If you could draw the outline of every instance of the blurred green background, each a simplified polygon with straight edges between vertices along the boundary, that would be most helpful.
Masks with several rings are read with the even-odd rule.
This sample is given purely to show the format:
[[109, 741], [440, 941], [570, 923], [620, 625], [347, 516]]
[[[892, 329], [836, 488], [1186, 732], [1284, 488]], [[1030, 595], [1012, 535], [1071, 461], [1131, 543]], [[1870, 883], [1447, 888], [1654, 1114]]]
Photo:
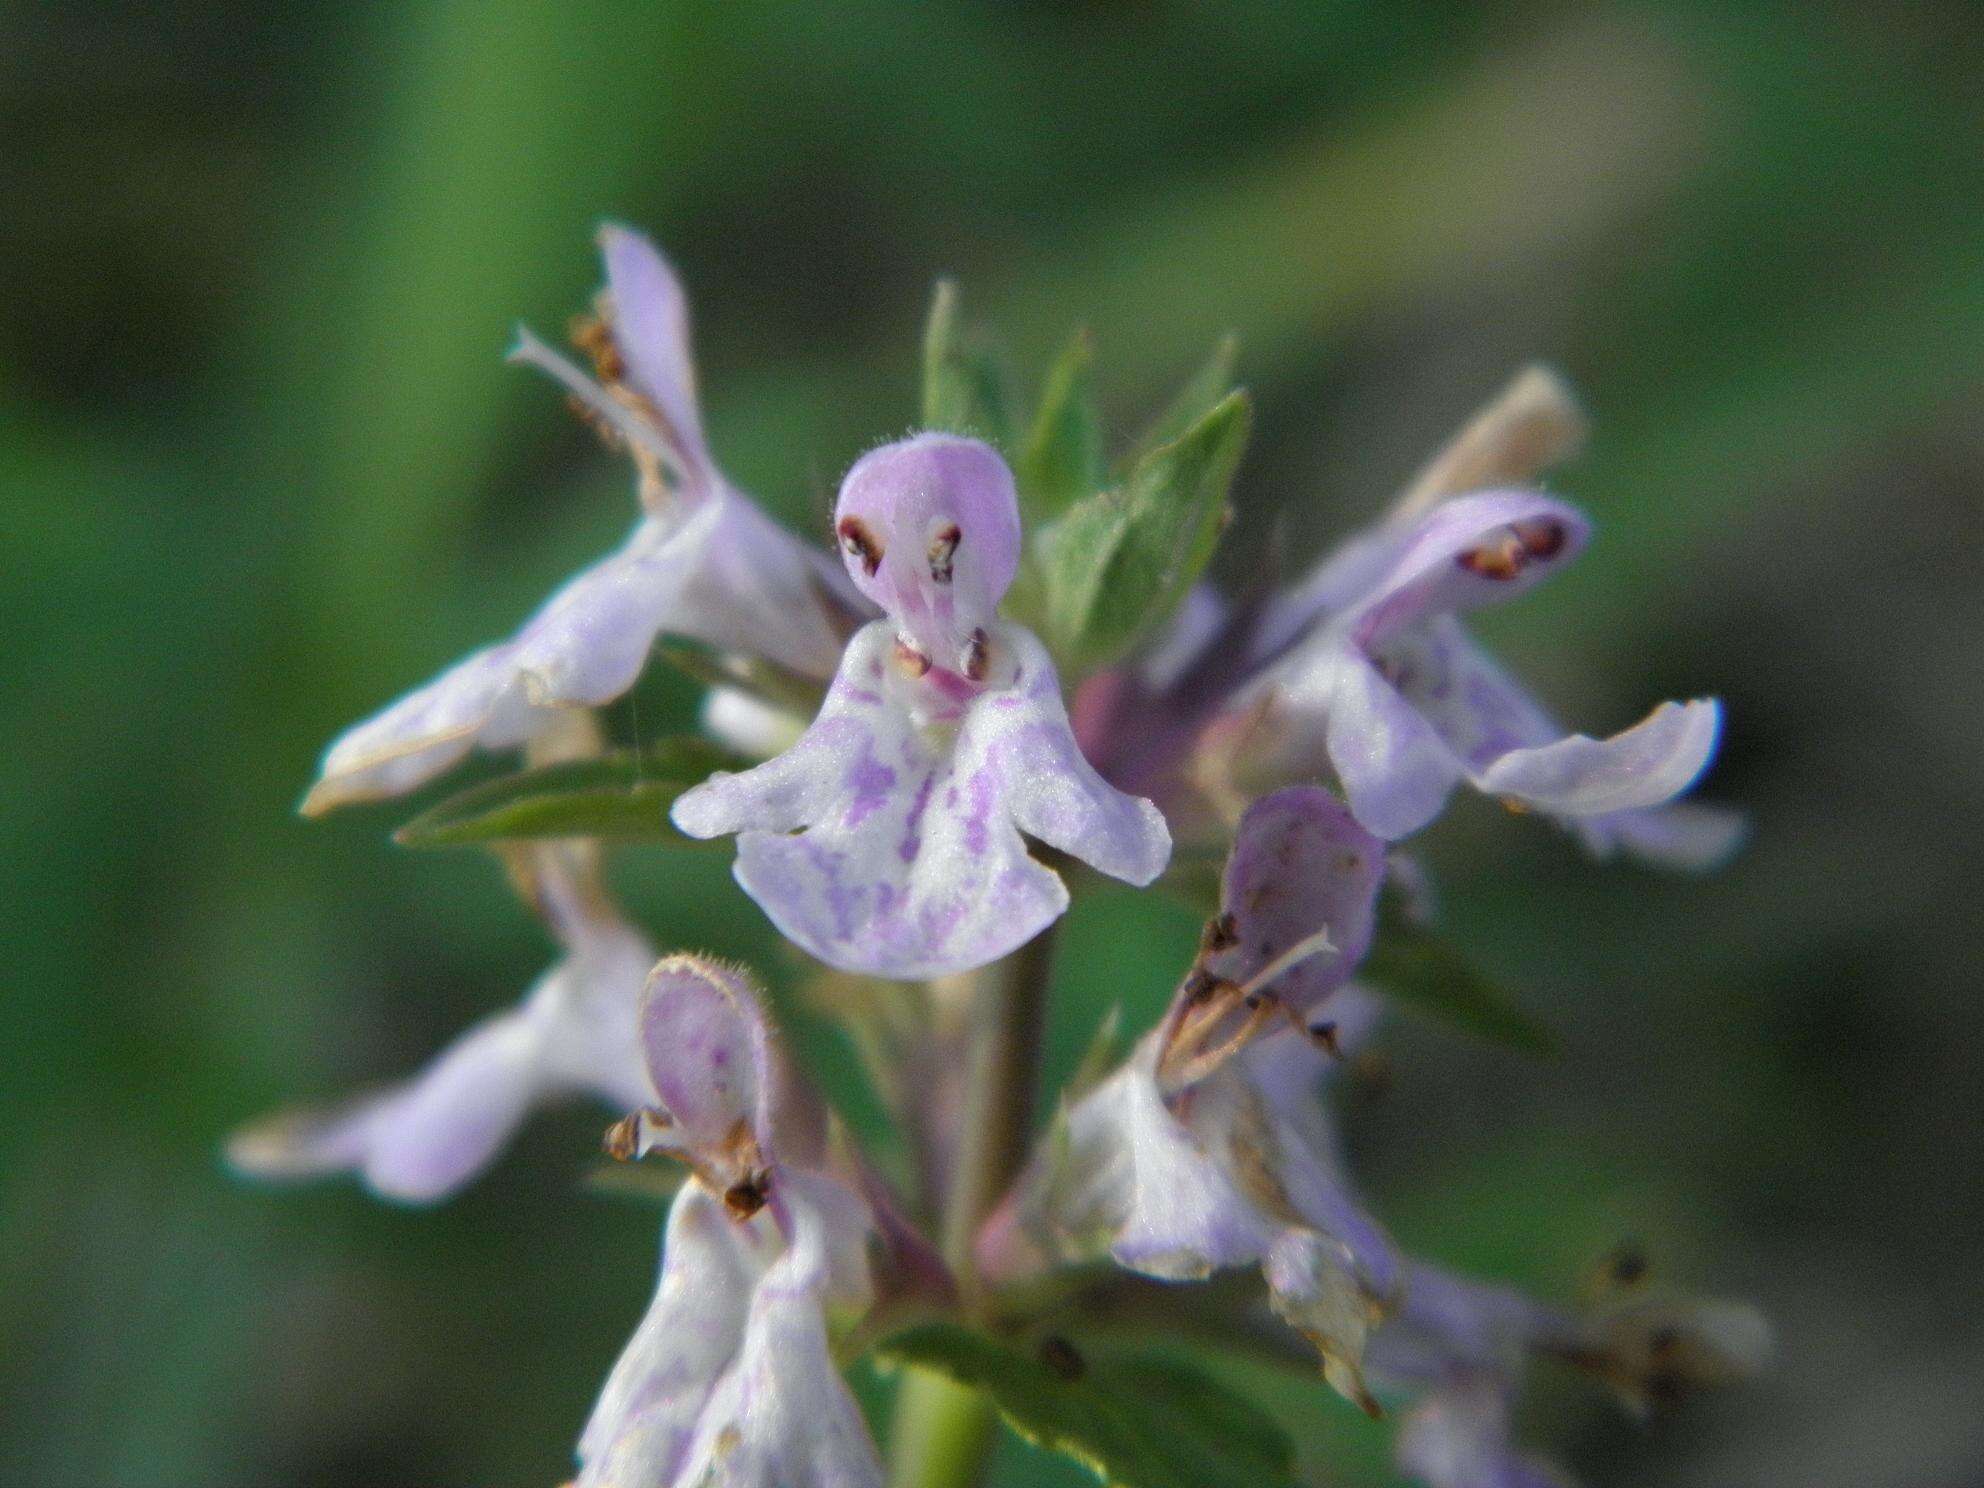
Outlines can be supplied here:
[[[0, 489], [8, 643], [0, 702], [6, 1031], [0, 1063], [0, 1480], [61, 1485], [550, 1484], [653, 1281], [655, 1212], [582, 1185], [600, 1114], [553, 1114], [460, 1200], [432, 1212], [388, 1209], [347, 1183], [273, 1194], [230, 1182], [216, 1157], [228, 1128], [274, 1105], [400, 1074], [532, 980], [548, 950], [485, 858], [395, 850], [391, 807], [304, 825], [291, 810], [332, 732], [514, 622], [631, 519], [628, 473], [502, 354], [518, 318], [555, 333], [596, 284], [591, 227], [611, 215], [652, 230], [693, 287], [709, 423], [727, 469], [795, 523], [815, 524], [849, 458], [914, 417], [915, 339], [932, 277], [950, 271], [1030, 366], [1079, 321], [1093, 326], [1120, 428], [1232, 328], [1260, 411], [1225, 568], [1293, 565], [1366, 515], [1521, 361], [1551, 359], [1586, 395], [1598, 437], [1554, 482], [1597, 516], [1601, 539], [1576, 571], [1486, 627], [1570, 719], [1613, 729], [1662, 696], [1720, 691], [1732, 724], [1709, 795], [1753, 813], [1754, 846], [1710, 881], [1592, 867], [1544, 827], [1464, 802], [1425, 839], [1452, 927], [1566, 1034], [1568, 1057], [1542, 1064], [1403, 1022], [1384, 1039], [1392, 1077], [1346, 1092], [1352, 1146], [1387, 1219], [1421, 1251], [1561, 1295], [1606, 1245], [1635, 1235], [1677, 1281], [1761, 1300], [1783, 1336], [1773, 1375], [1643, 1430], [1573, 1384], [1541, 1381], [1529, 1424], [1594, 1484], [1944, 1485], [1984, 1481], [1978, 997], [1980, 485], [1984, 480], [1984, 85], [1974, 7], [1366, 3], [806, 5], [431, 0], [374, 7], [190, 0], [127, 8], [77, 0], [0, 13]], [[1053, 1037], [1061, 1068], [1112, 999], [1141, 1019], [1166, 995], [1192, 933], [1184, 914], [1123, 894], [1082, 906], [1070, 926]], [[749, 956], [791, 979], [718, 854], [627, 858], [621, 883], [662, 942]], [[1324, 1483], [1385, 1483], [1387, 1436], [1315, 1386], [1260, 1385]], [[663, 678], [621, 729], [679, 726], [689, 695]], [[1002, 1482], [1080, 1482], [1007, 1442]], [[837, 1091], [854, 1088], [839, 1045], [807, 1039]]]

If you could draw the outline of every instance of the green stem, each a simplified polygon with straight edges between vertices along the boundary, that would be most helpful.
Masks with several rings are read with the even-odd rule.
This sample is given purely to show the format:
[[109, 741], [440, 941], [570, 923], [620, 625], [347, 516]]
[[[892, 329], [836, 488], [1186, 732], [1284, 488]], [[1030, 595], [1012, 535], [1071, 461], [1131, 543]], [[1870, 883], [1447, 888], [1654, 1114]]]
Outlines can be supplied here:
[[981, 1391], [924, 1368], [905, 1367], [896, 1401], [890, 1451], [889, 1488], [965, 1488], [979, 1482], [994, 1439], [995, 1413], [987, 1397]]
[[[981, 1297], [971, 1246], [981, 1224], [1017, 1176], [1029, 1146], [1054, 933], [1051, 927], [1005, 960], [972, 974], [967, 1076], [953, 1171], [944, 1203], [940, 1249], [957, 1282], [965, 1310], [976, 1309]], [[908, 1369], [897, 1398], [891, 1449], [890, 1488], [969, 1488], [980, 1481], [994, 1437], [995, 1411], [984, 1393], [925, 1370]]]

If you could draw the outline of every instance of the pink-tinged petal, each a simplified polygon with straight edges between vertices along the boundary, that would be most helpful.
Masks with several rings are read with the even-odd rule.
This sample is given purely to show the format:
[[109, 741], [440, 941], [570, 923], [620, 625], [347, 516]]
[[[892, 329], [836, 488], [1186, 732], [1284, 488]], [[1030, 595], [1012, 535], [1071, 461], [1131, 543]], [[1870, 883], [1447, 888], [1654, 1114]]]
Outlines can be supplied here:
[[755, 1292], [738, 1360], [711, 1394], [680, 1474], [673, 1482], [697, 1488], [882, 1488], [882, 1466], [857, 1405], [832, 1360], [820, 1301], [809, 1288], [794, 1284], [787, 1273], [795, 1258], [790, 1254], [773, 1267]]
[[867, 1199], [839, 1177], [824, 1172], [781, 1163], [774, 1182], [770, 1204], [787, 1239], [788, 1255], [776, 1276], [767, 1278], [767, 1284], [809, 1293], [830, 1310], [859, 1315], [875, 1297], [875, 1279], [869, 1260], [871, 1242], [879, 1235], [876, 1213]]
[[1358, 1367], [1366, 1335], [1394, 1302], [1399, 1271], [1390, 1241], [1354, 1200], [1336, 1163], [1332, 1138], [1315, 1135], [1320, 1116], [1312, 1079], [1300, 1110], [1279, 1111], [1254, 1077], [1259, 1057], [1279, 1045], [1297, 1045], [1317, 1071], [1317, 1055], [1293, 1032], [1258, 1044], [1182, 1093], [1166, 1098], [1155, 1079], [1158, 1036], [1148, 1036], [1128, 1062], [1078, 1103], [976, 1240], [976, 1256], [986, 1275], [1002, 1280], [1029, 1274], [1054, 1261], [1078, 1261], [1105, 1252], [1121, 1266], [1165, 1280], [1195, 1279], [1229, 1266], [1260, 1265], [1278, 1311], [1318, 1347], [1331, 1382], [1349, 1398], [1371, 1407]]
[[654, 967], [641, 1002], [640, 1032], [650, 1078], [672, 1125], [669, 1145], [696, 1155], [724, 1151], [741, 1125], [767, 1141], [769, 1122], [761, 1117], [774, 1080], [768, 1030], [754, 990], [741, 972], [698, 957], [677, 955], [664, 958]]
[[718, 527], [720, 509], [712, 503], [673, 527], [651, 518], [643, 522], [622, 552], [569, 581], [517, 635], [512, 659], [529, 700], [541, 706], [596, 706], [617, 699], [637, 680], [656, 635], [666, 628], [684, 634], [698, 628], [697, 617], [682, 601], [682, 588], [701, 562]]
[[[1390, 1236], [1364, 1206], [1349, 1175], [1332, 1118], [1322, 1098], [1322, 1086], [1336, 1063], [1290, 1030], [1262, 1040], [1239, 1056], [1247, 1080], [1257, 1096], [1274, 1157], [1273, 1169], [1289, 1206], [1314, 1230], [1333, 1242], [1332, 1260], [1350, 1273], [1364, 1297], [1394, 1301], [1404, 1288], [1402, 1265]], [[1339, 1048], [1355, 1047], [1377, 1018], [1376, 999], [1355, 989], [1345, 989], [1341, 1009], [1333, 999], [1329, 1011], [1340, 1023]]]
[[706, 447], [697, 402], [690, 342], [688, 300], [672, 268], [646, 237], [627, 228], [609, 223], [598, 233], [610, 299], [612, 333], [634, 389], [651, 404], [692, 477], [707, 486], [714, 483], [714, 472]]
[[769, 660], [822, 682], [834, 675], [847, 627], [870, 612], [830, 553], [794, 536], [742, 494], [725, 486], [715, 500], [720, 508], [714, 529], [684, 585], [679, 633], [726, 651]]
[[1519, 681], [1512, 676], [1450, 616], [1440, 616], [1391, 636], [1373, 657], [1396, 691], [1428, 722], [1458, 760], [1470, 770], [1480, 770], [1510, 750], [1554, 742], [1565, 732]]
[[586, 1092], [623, 1111], [652, 1097], [635, 1036], [637, 999], [654, 953], [639, 935], [613, 922], [586, 925], [563, 961], [546, 975], [519, 1007], [478, 1024], [409, 1083], [328, 1111], [281, 1113], [234, 1136], [227, 1153], [236, 1169], [255, 1177], [295, 1180], [355, 1170], [381, 1196], [409, 1202], [432, 1202], [457, 1190], [486, 1167], [533, 1108], [568, 1093]]
[[676, 800], [672, 819], [693, 837], [739, 832], [737, 879], [788, 938], [833, 966], [873, 975], [918, 979], [983, 966], [1033, 937], [1065, 909], [1068, 893], [1057, 876], [1028, 855], [1022, 828], [1113, 873], [1144, 883], [1161, 869], [1169, 841], [1154, 808], [1114, 792], [1086, 765], [1073, 741], [1050, 668], [1036, 641], [1015, 627], [996, 626], [988, 640], [995, 675], [960, 701], [932, 690], [896, 663], [894, 626], [877, 621], [855, 635], [819, 715], [792, 750], [746, 773], [716, 776]]
[[1359, 656], [1342, 653], [1331, 668], [1324, 732], [1325, 745], [1353, 814], [1366, 829], [1383, 839], [1396, 840], [1413, 834], [1437, 816], [1461, 773], [1461, 764], [1431, 726], [1376, 669]]
[[1579, 818], [1572, 826], [1590, 851], [1602, 859], [1619, 850], [1653, 866], [1684, 871], [1706, 871], [1724, 865], [1742, 845], [1749, 832], [1748, 820], [1741, 812], [1683, 800], [1654, 808]]
[[659, 1283], [651, 1306], [609, 1376], [579, 1441], [580, 1488], [619, 1488], [623, 1485], [672, 1485], [679, 1482], [706, 1403], [742, 1346], [753, 1291], [778, 1254], [778, 1239], [767, 1217], [744, 1225], [733, 1220], [718, 1198], [692, 1180], [680, 1189], [671, 1204]]
[[[1120, 1264], [1147, 1275], [1176, 1280], [1203, 1277], [1215, 1270], [1256, 1261], [1272, 1246], [1277, 1227], [1245, 1193], [1230, 1158], [1167, 1108], [1149, 1071], [1132, 1064], [1111, 1078], [1070, 1116], [1070, 1171], [1081, 1179], [1068, 1192], [1069, 1207], [1061, 1221], [1072, 1234], [1105, 1227], [1113, 1234], [1108, 1253]], [[1205, 1096], [1206, 1106], [1221, 1101], [1226, 1093], [1216, 1089]]]
[[962, 761], [976, 751], [1002, 783], [1002, 804], [1023, 832], [1088, 864], [1099, 872], [1139, 887], [1156, 880], [1169, 861], [1171, 841], [1164, 819], [1153, 803], [1114, 789], [1087, 762], [1074, 737], [1051, 658], [1032, 633], [1012, 625], [999, 632], [1019, 674], [1007, 694], [986, 697], [968, 714], [959, 754]]
[[1231, 918], [1237, 944], [1222, 954], [1217, 969], [1231, 981], [1247, 983], [1282, 953], [1319, 932], [1327, 932], [1331, 948], [1300, 962], [1275, 978], [1271, 987], [1289, 1007], [1306, 1016], [1352, 975], [1370, 947], [1377, 894], [1385, 872], [1385, 844], [1362, 827], [1340, 801], [1319, 787], [1289, 787], [1256, 800], [1243, 815], [1223, 877], [1222, 905]]
[[1516, 597], [1578, 556], [1589, 537], [1589, 524], [1574, 508], [1531, 491], [1487, 491], [1445, 502], [1425, 515], [1402, 544], [1388, 571], [1365, 596], [1349, 607], [1344, 617], [1357, 644], [1370, 647], [1401, 628], [1434, 615], [1458, 613]]
[[829, 674], [839, 653], [838, 629], [823, 605], [818, 563], [796, 540], [736, 493], [725, 492], [683, 516], [645, 518], [619, 551], [572, 579], [508, 642], [477, 653], [333, 742], [301, 810], [312, 816], [342, 805], [404, 794], [449, 769], [473, 748], [511, 749], [549, 724], [556, 709], [602, 705], [623, 695], [637, 679], [656, 638], [664, 632], [706, 642], [719, 649], [767, 659], [812, 676]]
[[227, 1148], [231, 1165], [250, 1176], [282, 1179], [316, 1177], [355, 1169], [380, 1196], [407, 1202], [433, 1202], [454, 1191], [492, 1160], [543, 1091], [540, 1030], [514, 1012], [479, 1026], [461, 1039], [411, 1085], [332, 1111], [289, 1113], [235, 1135]]
[[1714, 699], [1686, 703], [1664, 702], [1640, 724], [1602, 741], [1579, 733], [1545, 745], [1506, 752], [1475, 773], [1475, 783], [1485, 793], [1522, 802], [1537, 809], [1570, 816], [1600, 815], [1659, 805], [1689, 789], [1713, 756], [1721, 729], [1721, 708]]
[[836, 532], [849, 575], [858, 588], [893, 619], [904, 638], [938, 666], [973, 677], [973, 636], [993, 625], [999, 601], [1017, 574], [1021, 537], [1014, 477], [999, 454], [980, 440], [928, 432], [875, 449], [857, 461], [844, 480], [836, 506]]
[[546, 710], [602, 704], [622, 694], [638, 676], [655, 636], [666, 627], [686, 631], [695, 627], [680, 605], [680, 589], [715, 529], [720, 509], [710, 504], [681, 522], [644, 518], [620, 550], [568, 582], [509, 642], [479, 652], [333, 741], [301, 810], [312, 816], [341, 805], [403, 794], [441, 773], [476, 747], [513, 748], [549, 722]]
[[[1384, 665], [1400, 693], [1421, 713], [1471, 771], [1474, 784], [1485, 790], [1488, 770], [1510, 753], [1556, 745], [1566, 737], [1560, 724], [1450, 617], [1441, 617], [1392, 638], [1383, 648]], [[1621, 849], [1656, 866], [1701, 870], [1724, 863], [1741, 842], [1745, 824], [1736, 813], [1690, 804], [1586, 813], [1536, 800], [1528, 803], [1558, 816], [1595, 856], [1605, 859]]]

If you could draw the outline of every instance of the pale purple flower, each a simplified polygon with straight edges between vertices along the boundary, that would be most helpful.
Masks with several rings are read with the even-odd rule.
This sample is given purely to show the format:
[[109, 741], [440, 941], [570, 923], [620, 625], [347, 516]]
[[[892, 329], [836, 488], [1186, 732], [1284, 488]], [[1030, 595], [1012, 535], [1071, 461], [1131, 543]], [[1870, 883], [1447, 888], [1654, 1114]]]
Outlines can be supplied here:
[[878, 1221], [862, 1195], [825, 1169], [821, 1109], [783, 1060], [748, 980], [738, 971], [679, 955], [657, 965], [642, 1005], [641, 1043], [661, 1106], [639, 1112], [618, 1130], [624, 1156], [663, 1150], [687, 1163], [691, 1175], [671, 1204], [659, 1285], [653, 1303], [611, 1373], [579, 1442], [579, 1485], [591, 1488], [879, 1488], [882, 1469], [857, 1408], [831, 1357], [831, 1324], [864, 1314], [876, 1294], [867, 1254]]
[[1565, 1362], [1601, 1378], [1636, 1409], [1668, 1401], [1695, 1387], [1726, 1383], [1762, 1368], [1770, 1348], [1769, 1330], [1755, 1309], [1743, 1304], [1639, 1293], [1642, 1288], [1583, 1312], [1545, 1306], [1508, 1287], [1479, 1282], [1421, 1262], [1407, 1264], [1402, 1306], [1372, 1337], [1365, 1362], [1382, 1392], [1408, 1395], [1396, 1449], [1401, 1469], [1433, 1488], [1560, 1488], [1569, 1481], [1557, 1469], [1517, 1445], [1510, 1425], [1516, 1399], [1533, 1359]]
[[1563, 821], [1599, 854], [1621, 845], [1683, 864], [1713, 859], [1730, 846], [1729, 827], [1712, 820], [1646, 822], [1642, 814], [1692, 787], [1716, 750], [1721, 708], [1714, 700], [1662, 704], [1638, 725], [1606, 740], [1568, 735], [1464, 632], [1457, 617], [1472, 609], [1513, 598], [1577, 556], [1589, 533], [1584, 517], [1564, 504], [1528, 491], [1490, 491], [1446, 501], [1404, 530], [1352, 548], [1340, 563], [1356, 589], [1254, 685], [1270, 691], [1278, 735], [1298, 759], [1327, 758], [1360, 821], [1388, 840], [1410, 835], [1436, 816], [1453, 785], [1464, 778], [1479, 791]]
[[633, 685], [658, 634], [677, 634], [823, 678], [831, 673], [852, 596], [827, 556], [792, 537], [726, 481], [709, 456], [696, 403], [685, 297], [670, 268], [646, 238], [611, 225], [600, 236], [608, 283], [588, 345], [601, 380], [597, 382], [525, 331], [512, 357], [549, 372], [635, 461], [642, 514], [622, 548], [567, 582], [511, 639], [477, 652], [332, 742], [302, 809], [308, 814], [408, 792], [451, 767], [473, 748], [506, 749], [526, 742], [559, 710], [609, 703]]
[[590, 853], [571, 843], [532, 849], [526, 871], [533, 899], [564, 953], [520, 1004], [475, 1026], [411, 1081], [328, 1109], [284, 1112], [235, 1134], [227, 1149], [232, 1165], [251, 1176], [289, 1179], [356, 1171], [382, 1197], [414, 1202], [434, 1201], [456, 1190], [487, 1166], [534, 1107], [574, 1093], [591, 1096], [623, 1110], [652, 1098], [636, 1034], [636, 1008], [655, 953], [645, 938], [622, 920], [599, 885]]
[[1057, 874], [1030, 856], [1023, 833], [1128, 883], [1147, 884], [1166, 866], [1170, 836], [1155, 806], [1110, 787], [1085, 760], [1070, 728], [1052, 660], [1031, 632], [994, 617], [1017, 561], [1018, 523], [1012, 478], [996, 452], [974, 440], [927, 433], [874, 451], [857, 464], [842, 488], [836, 524], [851, 575], [890, 614], [854, 634], [819, 714], [794, 747], [750, 772], [716, 775], [676, 800], [672, 819], [692, 837], [739, 833], [736, 878], [789, 939], [836, 968], [882, 976], [920, 979], [985, 965], [1027, 941], [1063, 913], [1069, 893]]
[[1622, 850], [1667, 867], [1707, 867], [1725, 859], [1742, 834], [1739, 818], [1714, 808], [1674, 801], [1704, 769], [1716, 746], [1721, 709], [1712, 701], [1664, 705], [1641, 725], [1605, 742], [1565, 733], [1541, 706], [1465, 634], [1457, 617], [1468, 609], [1514, 596], [1577, 555], [1589, 532], [1584, 517], [1560, 502], [1517, 488], [1581, 442], [1584, 421], [1560, 379], [1530, 367], [1428, 464], [1382, 521], [1346, 540], [1300, 579], [1271, 595], [1232, 603], [1201, 585], [1138, 659], [1087, 679], [1073, 706], [1078, 734], [1090, 756], [1113, 784], [1158, 799], [1182, 842], [1216, 841], [1253, 796], [1287, 781], [1334, 775], [1364, 825], [1391, 840], [1424, 827], [1459, 781], [1562, 822], [1598, 857]]
[[1278, 1313], [1317, 1345], [1329, 1380], [1347, 1396], [1374, 1410], [1359, 1368], [1365, 1337], [1390, 1307], [1400, 1281], [1392, 1243], [1351, 1195], [1338, 1146], [1317, 1095], [1333, 1053], [1354, 1042], [1375, 1017], [1376, 1002], [1345, 984], [1368, 947], [1384, 849], [1326, 791], [1293, 787], [1256, 803], [1244, 820], [1225, 877], [1222, 915], [1209, 926], [1201, 957], [1166, 1016], [1117, 1071], [1079, 1101], [978, 1240], [981, 1266], [995, 1277], [1104, 1253], [1126, 1268], [1164, 1279], [1198, 1278], [1230, 1266], [1259, 1265]]

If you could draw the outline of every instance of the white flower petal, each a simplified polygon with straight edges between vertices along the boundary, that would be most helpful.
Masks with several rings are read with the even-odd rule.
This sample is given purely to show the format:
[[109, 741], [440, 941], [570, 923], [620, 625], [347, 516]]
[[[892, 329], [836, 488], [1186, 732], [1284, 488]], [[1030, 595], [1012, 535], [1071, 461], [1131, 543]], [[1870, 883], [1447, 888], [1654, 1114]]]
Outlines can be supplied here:
[[880, 620], [856, 633], [819, 715], [792, 750], [746, 773], [715, 776], [678, 799], [671, 814], [681, 829], [699, 838], [739, 832], [738, 879], [789, 939], [841, 969], [891, 977], [924, 978], [984, 965], [1024, 943], [1064, 910], [1068, 894], [1058, 877], [1027, 854], [1022, 829], [1131, 882], [1148, 882], [1164, 865], [1170, 842], [1155, 808], [1113, 790], [1087, 765], [1074, 742], [1050, 662], [1038, 642], [1018, 627], [997, 626], [991, 648], [1006, 670], [960, 703], [961, 717], [925, 720], [921, 687], [895, 664], [893, 626]]
[[291, 1180], [356, 1170], [382, 1197], [430, 1203], [452, 1193], [485, 1169], [533, 1108], [567, 1093], [586, 1092], [623, 1111], [653, 1098], [636, 1038], [636, 1007], [654, 953], [642, 936], [613, 921], [582, 925], [563, 960], [544, 976], [521, 1005], [473, 1027], [415, 1078], [400, 1086], [329, 1111], [281, 1113], [236, 1135], [227, 1148], [232, 1165], [251, 1176]]
[[1474, 774], [1482, 791], [1566, 816], [1601, 815], [1662, 804], [1690, 787], [1706, 767], [1716, 748], [1721, 724], [1720, 704], [1711, 699], [1686, 703], [1664, 702], [1639, 724], [1602, 741], [1578, 733], [1545, 745], [1508, 751]]

